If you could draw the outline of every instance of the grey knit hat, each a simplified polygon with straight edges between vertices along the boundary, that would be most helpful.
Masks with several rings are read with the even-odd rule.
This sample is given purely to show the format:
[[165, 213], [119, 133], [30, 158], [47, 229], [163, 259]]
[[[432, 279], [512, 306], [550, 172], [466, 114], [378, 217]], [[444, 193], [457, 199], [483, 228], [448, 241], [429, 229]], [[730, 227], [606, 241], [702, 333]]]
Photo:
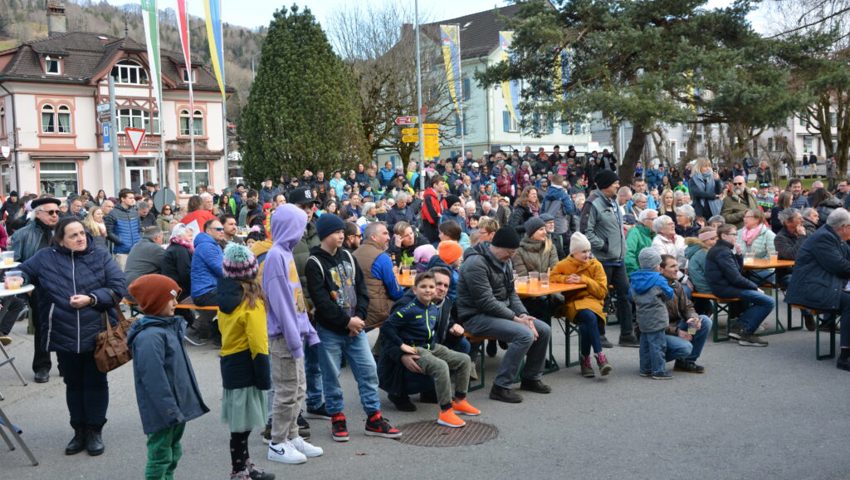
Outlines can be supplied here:
[[659, 253], [652, 247], [648, 247], [641, 250], [638, 256], [639, 265], [641, 269], [654, 269], [661, 264], [661, 257]]

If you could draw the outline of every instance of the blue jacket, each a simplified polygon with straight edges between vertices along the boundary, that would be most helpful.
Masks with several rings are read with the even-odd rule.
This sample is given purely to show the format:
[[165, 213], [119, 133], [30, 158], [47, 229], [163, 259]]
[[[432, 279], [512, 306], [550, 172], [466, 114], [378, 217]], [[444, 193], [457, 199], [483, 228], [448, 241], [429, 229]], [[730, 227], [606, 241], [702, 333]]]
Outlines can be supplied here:
[[662, 331], [669, 325], [669, 315], [665, 301], [673, 298], [674, 292], [665, 278], [657, 271], [642, 269], [630, 274], [630, 295], [636, 307], [637, 321], [642, 332], [646, 333]]
[[711, 289], [711, 293], [722, 298], [735, 298], [743, 290], [757, 290], [758, 286], [742, 275], [742, 261], [740, 256], [733, 254], [733, 245], [723, 240], [718, 240], [714, 247], [709, 250], [706, 256], [705, 269], [705, 278]]
[[850, 278], [850, 246], [840, 239], [832, 227], [825, 225], [819, 229], [806, 240], [798, 252], [792, 274], [793, 280], [790, 284], [785, 298], [788, 303], [801, 305], [820, 310], [838, 310], [843, 289]]
[[440, 309], [433, 304], [424, 305], [417, 298], [412, 301], [389, 316], [381, 328], [381, 333], [385, 340], [383, 343], [384, 347], [399, 346], [403, 343], [412, 346], [431, 350], [436, 343], [437, 337], [436, 330], [437, 324], [440, 319]]
[[189, 357], [186, 353], [183, 342], [185, 330], [182, 317], [160, 317], [147, 315], [134, 322], [130, 329], [127, 341], [133, 355], [133, 363], [136, 397], [144, 433], [149, 434], [198, 418], [209, 411], [202, 398]]
[[395, 169], [389, 169], [389, 170], [383, 167], [379, 170], [379, 177], [381, 185], [385, 188], [390, 183], [395, 175]]
[[216, 290], [217, 282], [223, 275], [223, 251], [217, 242], [210, 236], [203, 232], [195, 237], [194, 244], [195, 251], [192, 257], [191, 274], [191, 295], [193, 298]]
[[132, 248], [141, 238], [141, 221], [137, 210], [133, 207], [129, 209], [124, 208], [119, 202], [105, 218], [104, 222], [107, 229], [107, 237], [114, 243], [113, 253], [120, 254], [128, 254]]
[[[115, 304], [127, 294], [124, 274], [107, 251], [94, 247], [91, 236], [88, 236], [88, 247], [82, 252], [73, 252], [61, 246], [53, 246], [39, 250], [35, 255], [20, 266], [26, 280], [36, 286], [35, 297], [38, 304], [39, 322], [43, 332], [47, 332], [45, 348], [51, 351], [77, 353], [94, 351], [97, 334], [105, 328], [102, 314], [107, 311], [113, 324], [118, 321], [114, 311]], [[97, 302], [92, 306], [76, 309], [70, 306], [70, 296], [77, 295], [95, 295]]]

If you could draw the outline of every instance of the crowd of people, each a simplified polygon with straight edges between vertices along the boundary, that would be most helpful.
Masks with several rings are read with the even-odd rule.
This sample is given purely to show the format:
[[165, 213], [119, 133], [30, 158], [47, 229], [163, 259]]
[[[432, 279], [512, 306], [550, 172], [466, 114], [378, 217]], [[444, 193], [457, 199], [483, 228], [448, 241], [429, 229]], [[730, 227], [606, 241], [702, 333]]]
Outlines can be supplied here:
[[[30, 296], [4, 297], [0, 316], [0, 341], [6, 343], [13, 324], [30, 310], [35, 334], [34, 381], [49, 382], [54, 351], [66, 388], [67, 406], [74, 435], [64, 453], [101, 455], [109, 398], [107, 375], [96, 368], [93, 353], [97, 334], [128, 304], [141, 313], [129, 331], [139, 412], [148, 443], [147, 478], [172, 478], [181, 453], [180, 441], [187, 422], [207, 413], [186, 349], [212, 344], [221, 351], [222, 418], [230, 430], [231, 479], [275, 478], [252, 463], [247, 442], [252, 431], [261, 429], [270, 461], [296, 465], [325, 453], [310, 442], [310, 419], [329, 422], [333, 441], [350, 441], [340, 376], [345, 364], [351, 369], [366, 417], [365, 435], [396, 439], [403, 434], [384, 417], [380, 389], [397, 411], [416, 411], [419, 404], [434, 404], [439, 426], [463, 428], [463, 417], [483, 414], [467, 400], [470, 378], [476, 377], [470, 340], [492, 339], [485, 347], [488, 356], [502, 355], [488, 398], [513, 404], [524, 401], [519, 391], [548, 395], [553, 389], [543, 381], [553, 317], [576, 324], [579, 334], [580, 374], [588, 378], [610, 376], [615, 369], [604, 352], [616, 346], [607, 336], [609, 315], [615, 315], [619, 329], [617, 347], [638, 348], [640, 376], [669, 380], [673, 371], [701, 374], [707, 370], [698, 362], [712, 327], [710, 302], [692, 296], [694, 292], [739, 299], [731, 308], [729, 335], [742, 346], [767, 347], [759, 331], [776, 304], [761, 285], [781, 286], [789, 302], [842, 319], [838, 368], [850, 371], [850, 267], [850, 187], [842, 180], [831, 192], [818, 180], [804, 193], [800, 179], [790, 179], [783, 190], [764, 162], [752, 171], [724, 177], [703, 157], [682, 169], [638, 165], [630, 184], [622, 186], [616, 158], [606, 150], [581, 156], [571, 147], [562, 155], [557, 145], [553, 152], [502, 152], [430, 162], [422, 171], [414, 161], [407, 168], [359, 164], [355, 169], [265, 180], [258, 190], [241, 185], [216, 193], [203, 188], [183, 205], [154, 205], [155, 184], [148, 183], [140, 193], [125, 188], [112, 197], [83, 191], [66, 199], [11, 193], [1, 207], [0, 247], [13, 251], [25, 281], [36, 287]], [[519, 295], [516, 280], [546, 273], [552, 283], [577, 285], [572, 291], [535, 297]], [[775, 258], [796, 261], [794, 269], [744, 270], [744, 259]], [[400, 286], [399, 273], [414, 271], [413, 287]], [[812, 313], [803, 311], [808, 329], [819, 327]], [[377, 342], [371, 345], [366, 332], [377, 329]]]

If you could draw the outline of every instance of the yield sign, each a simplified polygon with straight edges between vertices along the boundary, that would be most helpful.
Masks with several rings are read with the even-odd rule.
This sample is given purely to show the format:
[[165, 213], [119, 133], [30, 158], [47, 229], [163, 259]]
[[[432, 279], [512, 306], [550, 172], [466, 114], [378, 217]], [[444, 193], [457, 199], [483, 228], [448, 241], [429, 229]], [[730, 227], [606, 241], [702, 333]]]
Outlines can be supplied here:
[[145, 136], [145, 130], [137, 128], [128, 128], [130, 127], [124, 129], [124, 131], [127, 136], [129, 140], [134, 153], [137, 153]]

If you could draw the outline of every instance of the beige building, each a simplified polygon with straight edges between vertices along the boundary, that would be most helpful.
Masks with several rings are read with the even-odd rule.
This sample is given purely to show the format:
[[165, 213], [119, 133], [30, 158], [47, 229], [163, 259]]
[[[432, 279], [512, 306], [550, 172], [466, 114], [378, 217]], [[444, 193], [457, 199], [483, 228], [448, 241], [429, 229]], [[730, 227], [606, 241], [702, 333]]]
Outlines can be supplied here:
[[[183, 197], [189, 196], [192, 173], [190, 150], [190, 128], [195, 129], [195, 185], [211, 185], [217, 192], [227, 186], [227, 164], [224, 155], [223, 103], [216, 80], [208, 68], [195, 61], [188, 69], [180, 53], [163, 50], [161, 54], [163, 95], [162, 105], [157, 105], [152, 91], [146, 46], [128, 38], [118, 38], [97, 33], [65, 32], [64, 11], [50, 11], [50, 37], [0, 52], [0, 144], [10, 155], [0, 160], [0, 194], [7, 195], [11, 190], [64, 197], [85, 188], [94, 194], [101, 188], [110, 196], [114, 194], [113, 154], [104, 140], [104, 129], [97, 106], [109, 103], [108, 77], [115, 77], [118, 132], [109, 132], [111, 140], [119, 142], [119, 186], [139, 191], [148, 180], [168, 187]], [[147, 132], [138, 152], [134, 153], [124, 131], [125, 127], [142, 128]], [[166, 179], [159, 178], [160, 145], [164, 141]], [[190, 115], [188, 80], [193, 80], [195, 118]]]

